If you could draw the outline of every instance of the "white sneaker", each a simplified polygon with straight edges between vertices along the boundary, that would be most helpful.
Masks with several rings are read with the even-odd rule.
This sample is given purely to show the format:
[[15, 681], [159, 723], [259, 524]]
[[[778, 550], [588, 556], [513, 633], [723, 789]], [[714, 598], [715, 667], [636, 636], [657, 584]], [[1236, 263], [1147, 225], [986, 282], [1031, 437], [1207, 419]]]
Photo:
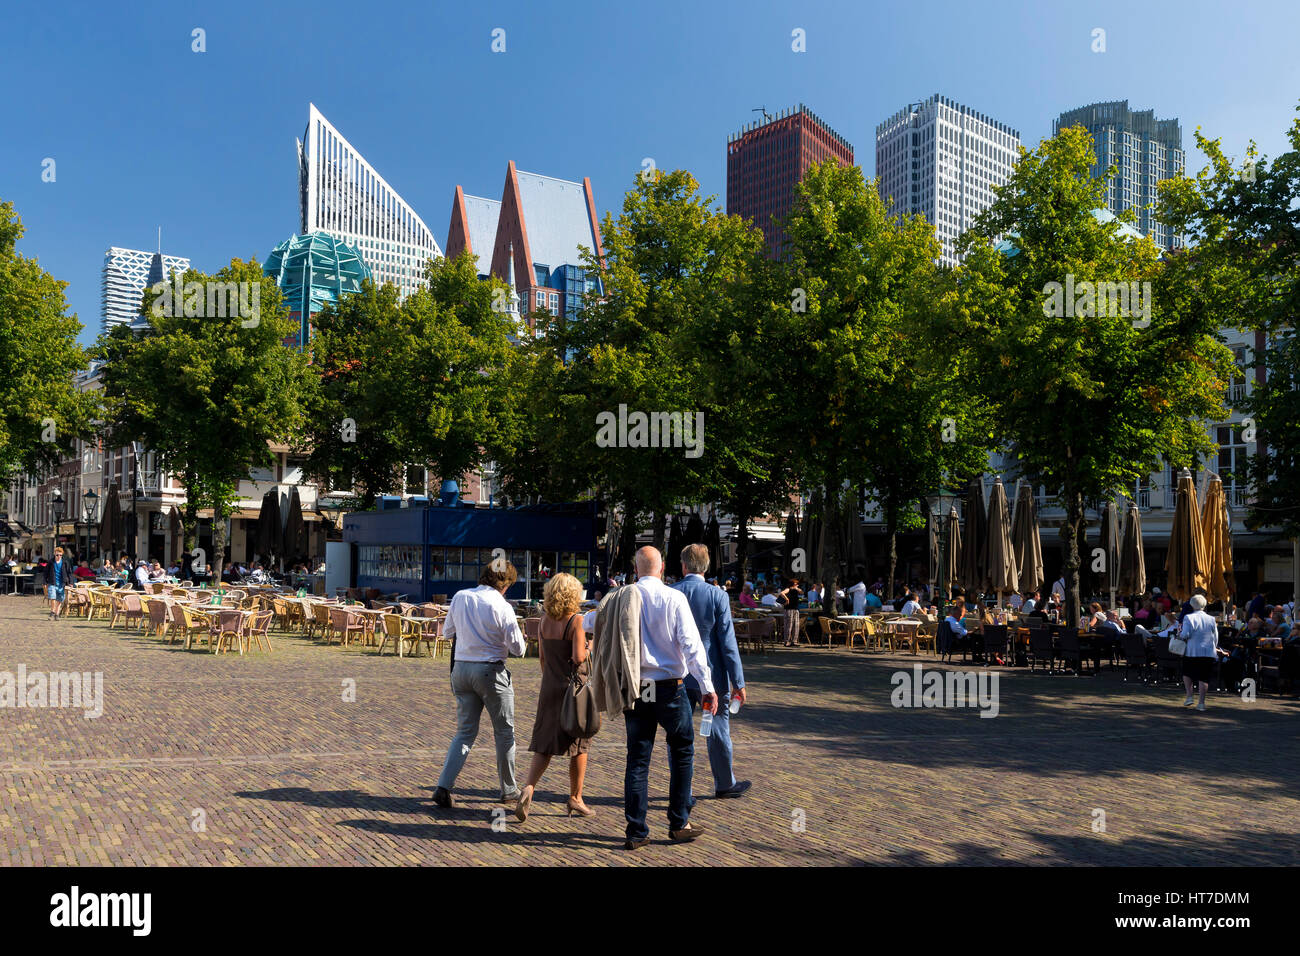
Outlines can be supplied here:
[[1185, 700], [1183, 704], [1184, 707], [1189, 707], [1193, 706], [1195, 702], [1193, 697], [1188, 696]]
[[1206, 705], [1202, 702], [1196, 705], [1197, 710], [1202, 712], [1206, 711]]

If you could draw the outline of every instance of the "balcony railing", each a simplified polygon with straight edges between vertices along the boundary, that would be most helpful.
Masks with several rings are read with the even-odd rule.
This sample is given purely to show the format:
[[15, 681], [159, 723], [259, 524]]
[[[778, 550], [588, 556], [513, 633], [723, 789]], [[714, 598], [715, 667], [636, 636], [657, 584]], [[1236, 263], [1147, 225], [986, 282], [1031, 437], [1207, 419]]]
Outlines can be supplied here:
[[1225, 392], [1225, 400], [1227, 404], [1235, 408], [1240, 403], [1246, 399], [1249, 394], [1249, 387], [1247, 382], [1231, 384]]

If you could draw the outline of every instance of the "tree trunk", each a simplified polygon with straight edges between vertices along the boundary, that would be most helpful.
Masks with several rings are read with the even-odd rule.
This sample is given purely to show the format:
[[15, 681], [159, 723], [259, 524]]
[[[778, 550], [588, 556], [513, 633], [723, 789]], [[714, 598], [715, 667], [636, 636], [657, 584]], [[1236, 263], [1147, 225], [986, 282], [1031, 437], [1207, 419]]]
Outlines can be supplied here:
[[212, 546], [214, 554], [210, 558], [212, 569], [212, 584], [219, 587], [221, 581], [224, 562], [224, 550], [226, 542], [225, 521], [225, 513], [224, 508], [218, 504], [214, 509], [214, 515], [212, 521]]
[[661, 510], [654, 510], [652, 519], [653, 523], [652, 529], [653, 533], [653, 545], [662, 555], [665, 547], [665, 524], [666, 516]]
[[823, 497], [823, 562], [820, 570], [823, 589], [823, 612], [829, 615], [834, 614], [837, 607], [836, 598], [840, 556], [839, 547], [840, 528], [843, 520], [842, 498], [843, 490], [837, 477], [833, 476], [827, 483], [826, 492]]
[[1061, 532], [1065, 547], [1065, 561], [1064, 568], [1066, 592], [1065, 596], [1066, 602], [1064, 622], [1067, 626], [1076, 626], [1080, 615], [1079, 566], [1080, 561], [1079, 534], [1083, 519], [1083, 501], [1081, 493], [1067, 489], [1065, 495], [1067, 518]]
[[885, 599], [892, 599], [897, 593], [894, 586], [897, 558], [896, 535], [896, 520], [890, 519], [888, 526], [889, 550], [887, 585], [887, 593]]
[[738, 580], [737, 591], [742, 590], [748, 576], [748, 559], [749, 555], [748, 532], [748, 515], [744, 513], [747, 509], [741, 508], [742, 513], [737, 514], [737, 542]]

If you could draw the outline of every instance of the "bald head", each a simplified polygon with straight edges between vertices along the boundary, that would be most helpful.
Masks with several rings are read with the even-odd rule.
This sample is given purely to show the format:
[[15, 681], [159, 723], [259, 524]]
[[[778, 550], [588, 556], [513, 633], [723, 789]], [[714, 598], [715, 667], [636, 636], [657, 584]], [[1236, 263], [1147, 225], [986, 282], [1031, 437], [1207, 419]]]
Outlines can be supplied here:
[[663, 561], [660, 552], [652, 546], [644, 546], [635, 553], [635, 567], [638, 577], [662, 577], [663, 567]]

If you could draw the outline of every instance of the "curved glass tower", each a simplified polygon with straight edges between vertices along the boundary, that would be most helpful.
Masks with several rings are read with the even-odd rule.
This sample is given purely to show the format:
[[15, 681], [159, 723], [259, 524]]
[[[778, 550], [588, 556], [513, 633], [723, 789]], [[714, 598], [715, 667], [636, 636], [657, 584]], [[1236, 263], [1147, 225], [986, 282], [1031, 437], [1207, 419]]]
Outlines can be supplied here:
[[404, 297], [423, 285], [425, 260], [443, 255], [433, 235], [419, 216], [311, 104], [304, 140], [298, 142], [299, 172], [300, 231], [305, 235], [323, 231], [355, 247], [372, 271], [376, 283], [393, 282]]
[[264, 273], [276, 282], [293, 317], [299, 324], [299, 333], [294, 341], [285, 343], [303, 347], [310, 341], [311, 317], [322, 309], [325, 304], [338, 301], [345, 293], [360, 291], [362, 280], [373, 278], [372, 271], [365, 263], [357, 250], [336, 237], [324, 232], [317, 232], [312, 234], [292, 237], [277, 245], [264, 264]]

